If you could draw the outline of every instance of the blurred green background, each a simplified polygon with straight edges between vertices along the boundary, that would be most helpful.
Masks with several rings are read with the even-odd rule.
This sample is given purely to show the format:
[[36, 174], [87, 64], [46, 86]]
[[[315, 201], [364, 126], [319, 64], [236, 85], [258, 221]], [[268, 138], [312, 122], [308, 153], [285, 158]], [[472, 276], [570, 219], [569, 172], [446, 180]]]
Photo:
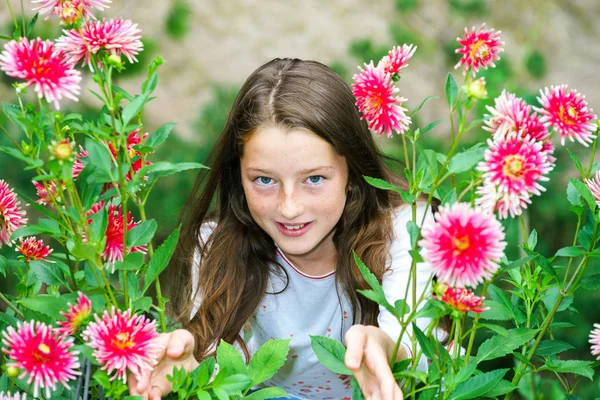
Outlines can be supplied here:
[[[132, 65], [118, 77], [117, 85], [137, 94], [150, 60], [159, 55], [167, 61], [159, 69], [159, 85], [156, 99], [148, 105], [145, 115], [146, 131], [151, 132], [166, 122], [177, 122], [174, 133], [151, 158], [155, 160], [203, 162], [225, 122], [229, 109], [242, 82], [258, 66], [274, 57], [295, 57], [318, 60], [332, 67], [349, 83], [359, 64], [381, 58], [394, 45], [413, 43], [419, 47], [400, 81], [401, 95], [408, 98], [408, 108], [415, 108], [427, 95], [438, 95], [440, 99], [430, 101], [414, 119], [413, 130], [448, 116], [443, 93], [446, 74], [451, 70], [458, 83], [462, 82], [461, 72], [452, 69], [458, 60], [456, 37], [463, 36], [463, 27], [479, 26], [485, 21], [489, 27], [502, 31], [505, 49], [496, 68], [481, 73], [486, 79], [490, 99], [479, 104], [475, 114], [480, 117], [504, 87], [534, 104], [539, 88], [566, 83], [586, 95], [590, 107], [600, 109], [600, 81], [596, 72], [600, 57], [600, 24], [600, 3], [596, 0], [563, 1], [407, 0], [378, 0], [286, 1], [230, 0], [223, 2], [180, 0], [115, 0], [104, 15], [108, 18], [121, 16], [138, 23], [143, 32], [145, 49], [139, 56], [139, 63]], [[576, 220], [566, 199], [566, 182], [578, 174], [563, 147], [556, 151], [557, 165], [546, 185], [549, 191], [534, 199], [527, 216], [528, 225], [539, 232], [538, 251], [550, 257], [558, 248], [571, 244]], [[574, 327], [555, 331], [556, 336], [573, 344], [577, 348], [565, 356], [577, 359], [591, 360], [587, 336], [594, 322], [600, 322], [600, 313], [595, 305], [600, 301], [600, 292], [580, 289], [570, 310], [559, 315], [558, 320], [572, 323]], [[195, 179], [195, 172], [186, 172], [163, 179], [156, 187], [147, 207], [149, 215], [159, 222], [158, 243], [174, 228], [178, 213]], [[0, 153], [0, 178], [34, 197], [35, 191], [30, 181], [32, 176], [6, 154]], [[89, 78], [84, 79], [80, 102], [62, 102], [63, 109], [79, 111], [94, 119], [99, 101], [88, 92], [94, 85]], [[424, 137], [421, 147], [441, 151], [449, 147], [449, 127], [446, 121]], [[54, 39], [60, 35], [60, 26], [53, 19], [39, 22], [33, 33], [43, 38]], [[544, 385], [535, 395], [525, 390], [522, 398], [564, 398], [554, 385]], [[2, 74], [0, 78], [0, 102], [15, 102], [11, 80]], [[0, 35], [10, 35], [13, 25], [4, 1], [0, 6]], [[581, 384], [583, 399], [594, 398], [600, 389], [600, 377], [591, 383], [585, 379]], [[400, 156], [401, 138], [378, 139], [385, 151]], [[488, 138], [486, 131], [474, 130], [465, 136], [465, 147]], [[505, 224], [510, 243], [518, 242], [519, 230], [516, 221], [508, 220]], [[586, 166], [589, 162], [590, 150], [580, 145], [569, 145]], [[18, 139], [20, 132], [1, 114], [0, 123]], [[14, 258], [14, 250], [3, 246], [0, 254]], [[24, 1], [26, 16], [32, 17], [31, 2]], [[5, 135], [0, 135], [0, 145], [12, 145]], [[516, 248], [510, 248], [509, 259], [519, 256]], [[591, 265], [588, 274], [598, 273], [598, 265]], [[20, 2], [12, 0], [13, 7], [19, 11]], [[8, 287], [8, 281], [2, 281], [0, 289]]]

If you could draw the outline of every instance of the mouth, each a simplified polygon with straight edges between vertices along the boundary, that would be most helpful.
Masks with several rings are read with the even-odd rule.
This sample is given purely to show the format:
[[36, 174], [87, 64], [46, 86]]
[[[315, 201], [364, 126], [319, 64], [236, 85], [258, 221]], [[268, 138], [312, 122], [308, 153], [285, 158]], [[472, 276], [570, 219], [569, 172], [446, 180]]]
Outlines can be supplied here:
[[311, 220], [311, 222], [292, 224], [284, 224], [276, 221], [275, 223], [281, 233], [287, 236], [293, 237], [297, 237], [302, 235], [309, 230], [313, 223]]

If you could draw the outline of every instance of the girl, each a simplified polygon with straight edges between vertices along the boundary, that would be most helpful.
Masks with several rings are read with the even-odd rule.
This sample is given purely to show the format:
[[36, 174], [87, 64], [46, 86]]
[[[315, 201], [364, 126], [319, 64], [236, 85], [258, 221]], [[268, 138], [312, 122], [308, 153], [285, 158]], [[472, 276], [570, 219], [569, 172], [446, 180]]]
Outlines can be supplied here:
[[[391, 304], [404, 296], [411, 261], [406, 223], [411, 219], [411, 208], [392, 192], [379, 190], [366, 183], [364, 176], [386, 179], [405, 189], [407, 185], [389, 170], [355, 104], [351, 90], [336, 73], [318, 62], [293, 59], [275, 59], [259, 68], [249, 77], [239, 92], [223, 132], [208, 161], [211, 170], [199, 178], [182, 215], [184, 222], [178, 254], [184, 266], [176, 275], [171, 296], [186, 328], [160, 336], [165, 349], [155, 369], [138, 380], [130, 375], [130, 393], [154, 400], [170, 391], [170, 384], [165, 377], [177, 365], [193, 370], [203, 358], [213, 354], [220, 339], [235, 344], [247, 358], [270, 338], [291, 338], [290, 353], [284, 366], [268, 385], [282, 387], [293, 397], [301, 399], [339, 399], [352, 397], [349, 378], [332, 373], [319, 363], [311, 348], [309, 335], [322, 335], [344, 340], [348, 348], [345, 363], [354, 373], [367, 399], [402, 400], [402, 394], [388, 366], [401, 327], [390, 313], [356, 292], [368, 287], [353, 260], [353, 249], [381, 282]], [[418, 267], [417, 294], [421, 293], [429, 278], [428, 266], [421, 263]], [[404, 344], [398, 353], [398, 360], [410, 357], [410, 346]], [[422, 217], [425, 207], [418, 207], [418, 219]]]

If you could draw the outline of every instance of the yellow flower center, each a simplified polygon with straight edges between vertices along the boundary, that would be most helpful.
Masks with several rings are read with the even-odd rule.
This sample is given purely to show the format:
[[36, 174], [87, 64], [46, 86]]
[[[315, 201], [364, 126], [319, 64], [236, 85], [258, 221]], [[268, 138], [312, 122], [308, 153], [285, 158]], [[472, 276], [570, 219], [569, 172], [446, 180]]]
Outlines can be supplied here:
[[511, 156], [507, 157], [504, 163], [503, 170], [504, 175], [512, 177], [518, 177], [522, 174], [524, 165], [524, 160], [522, 156], [516, 155]]
[[463, 252], [465, 250], [469, 248], [470, 244], [468, 236], [464, 235], [466, 236], [458, 237], [454, 237], [453, 240], [453, 245], [455, 250], [454, 254], [459, 254]]
[[134, 344], [130, 337], [129, 333], [125, 332], [120, 332], [122, 333], [117, 334], [114, 340], [113, 339], [113, 343], [118, 349], [122, 350], [130, 348], [132, 348]]
[[578, 116], [578, 112], [576, 108], [572, 106], [568, 106], [565, 114], [565, 108], [562, 104], [559, 107], [559, 119], [564, 123], [568, 125], [572, 125], [575, 124]]
[[486, 45], [484, 40], [480, 40], [474, 44], [471, 48], [471, 57], [475, 59], [479, 59], [479, 60], [487, 58], [489, 55], [489, 47]]
[[61, 141], [54, 147], [53, 152], [55, 157], [60, 160], [64, 160], [69, 158], [72, 155], [73, 151], [71, 144], [69, 141]]
[[38, 346], [38, 350], [42, 353], [46, 355], [50, 354], [50, 350], [49, 346], [44, 343], [42, 343]]

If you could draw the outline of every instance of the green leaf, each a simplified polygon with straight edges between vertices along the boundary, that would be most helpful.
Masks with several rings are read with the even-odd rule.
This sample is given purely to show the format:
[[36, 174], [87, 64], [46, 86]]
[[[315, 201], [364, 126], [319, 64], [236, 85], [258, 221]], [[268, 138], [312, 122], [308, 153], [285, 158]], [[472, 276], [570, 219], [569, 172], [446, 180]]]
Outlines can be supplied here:
[[437, 99], [440, 97], [436, 96], [428, 96], [413, 110], [410, 112], [409, 116], [411, 116], [415, 114], [423, 107], [426, 102], [432, 99]]
[[96, 213], [92, 214], [90, 218], [92, 221], [90, 228], [90, 241], [92, 244], [101, 242], [105, 235], [108, 223], [108, 213], [105, 207], [101, 207]]
[[545, 366], [542, 367], [542, 369], [547, 369], [558, 372], [563, 373], [571, 373], [583, 376], [593, 381], [594, 370], [590, 367], [593, 361], [572, 360], [548, 360]]
[[192, 376], [198, 387], [202, 388], [206, 386], [213, 374], [215, 368], [216, 362], [215, 357], [211, 357], [202, 361], [198, 367], [192, 372]]
[[582, 279], [580, 283], [580, 285], [583, 289], [593, 291], [600, 289], [600, 274], [593, 274], [595, 275], [588, 276]]
[[392, 315], [396, 316], [396, 310], [387, 300], [384, 293], [373, 290], [357, 290], [358, 293], [382, 306], [388, 310]]
[[419, 131], [421, 135], [430, 131], [437, 126], [443, 122], [443, 119], [441, 119], [430, 123]]
[[353, 372], [345, 366], [344, 356], [345, 358], [346, 349], [342, 343], [336, 340], [327, 337], [310, 335], [311, 346], [320, 363], [330, 370], [338, 374], [349, 375], [353, 375]]
[[[211, 400], [211, 396], [209, 392], [204, 391], [200, 390], [202, 391], [197, 392], [197, 399], [200, 400]], [[244, 397], [247, 398], [249, 397]]]
[[136, 271], [140, 269], [144, 263], [144, 259], [145, 255], [140, 252], [135, 252], [127, 254], [123, 261], [119, 261], [115, 262], [114, 269], [119, 270]]
[[159, 178], [187, 170], [191, 169], [208, 168], [202, 164], [187, 162], [174, 164], [169, 162], [162, 161], [150, 165], [146, 165], [139, 170], [135, 175], [133, 184], [137, 184], [140, 178], [148, 175], [149, 179], [148, 183], [152, 183]]
[[121, 95], [130, 102], [134, 100], [134, 96], [133, 96], [123, 89], [122, 88], [115, 85], [112, 86], [112, 87], [115, 92]]
[[380, 293], [384, 293], [380, 283], [376, 277], [360, 259], [357, 254], [353, 251], [354, 260], [358, 267], [362, 275], [365, 280], [373, 290]]
[[410, 312], [410, 307], [404, 299], [399, 299], [394, 303], [394, 307], [396, 311], [395, 316], [402, 318], [404, 315]]
[[35, 297], [23, 299], [16, 301], [24, 307], [45, 315], [53, 319], [62, 319], [60, 312], [68, 310], [67, 300], [62, 297], [55, 297], [51, 295], [38, 295]]
[[265, 381], [275, 375], [280, 368], [284, 365], [289, 351], [289, 339], [284, 340], [280, 339], [273, 339], [268, 341], [261, 347], [258, 350], [252, 358], [248, 366], [247, 374], [252, 380], [251, 386], [254, 386]]
[[419, 234], [419, 227], [414, 221], [410, 220], [406, 223], [406, 228], [409, 235], [411, 248], [414, 248], [417, 242], [417, 241]]
[[531, 232], [527, 242], [527, 245], [529, 249], [533, 250], [537, 244], [538, 237], [537, 232], [534, 228]]
[[147, 95], [138, 95], [133, 101], [128, 104], [122, 112], [122, 121], [123, 127], [127, 126], [131, 120], [141, 112], [144, 105], [149, 101]]
[[152, 305], [152, 298], [150, 297], [142, 297], [133, 301], [133, 306], [134, 310], [144, 312], [148, 312], [148, 311]]
[[151, 219], [152, 220], [147, 220], [135, 226], [127, 232], [127, 244], [128, 248], [143, 245], [149, 243], [153, 238], [157, 228], [157, 224], [155, 220]]
[[573, 178], [571, 178], [569, 183], [572, 183], [575, 188], [587, 203], [591, 210], [595, 210], [596, 204], [595, 198], [591, 192], [584, 183], [580, 181]]
[[560, 249], [556, 252], [555, 257], [577, 257], [583, 255], [585, 252], [585, 250], [577, 246], [568, 246]]
[[484, 307], [490, 308], [480, 314], [480, 319], [493, 320], [510, 320], [515, 318], [515, 315], [513, 311], [512, 307], [508, 307], [504, 304], [491, 300], [486, 299], [484, 302]]
[[457, 387], [450, 397], [450, 400], [465, 400], [478, 398], [492, 389], [500, 382], [508, 370], [509, 369], [500, 369], [492, 371], [473, 377], [467, 381], [460, 384]]
[[85, 147], [88, 154], [88, 165], [92, 165], [95, 171], [92, 175], [96, 183], [103, 183], [116, 181], [113, 171], [113, 165], [111, 155], [107, 148], [94, 140], [87, 138]]
[[26, 37], [30, 37], [29, 36], [31, 33], [37, 22], [39, 15], [37, 12], [28, 24], [26, 31]]
[[372, 186], [373, 186], [379, 189], [385, 190], [389, 190], [394, 191], [398, 193], [403, 193], [403, 191], [399, 188], [392, 184], [382, 179], [365, 176], [364, 177], [365, 181]]
[[170, 133], [176, 124], [174, 123], [166, 123], [149, 136], [146, 141], [146, 145], [154, 148], [163, 142], [167, 139]]
[[[20, 108], [14, 105], [6, 103], [2, 103], [4, 113], [20, 130], [24, 132], [28, 131], [27, 126], [24, 121], [24, 117], [23, 116]], [[22, 154], [15, 149], [12, 149], [16, 152], [20, 153], [24, 157]], [[4, 151], [3, 148], [0, 148], [0, 151]]]
[[53, 263], [37, 260], [30, 262], [30, 270], [36, 277], [40, 281], [48, 285], [60, 285], [69, 286], [65, 279], [65, 272], [60, 267], [58, 263]]
[[558, 354], [565, 351], [570, 350], [575, 348], [571, 344], [558, 340], [546, 340], [541, 342], [535, 352], [535, 354], [546, 357]]
[[574, 206], [579, 206], [583, 205], [581, 196], [575, 187], [572, 182], [569, 182], [567, 186], [567, 198], [570, 204]]
[[32, 167], [37, 168], [43, 166], [43, 162], [40, 158], [34, 159], [26, 156], [20, 151], [10, 147], [0, 146], [0, 151], [10, 155], [26, 163]]
[[174, 230], [164, 242], [157, 248], [149, 262], [144, 281], [144, 285], [141, 294], [144, 294], [146, 291], [154, 281], [167, 266], [172, 256], [178, 241], [181, 225], [175, 230]]
[[216, 354], [218, 363], [220, 368], [226, 368], [230, 373], [235, 374], [246, 374], [246, 365], [240, 353], [236, 350], [234, 346], [222, 340], [221, 340]]
[[491, 389], [487, 392], [485, 393], [485, 397], [490, 398], [495, 398], [503, 395], [510, 392], [516, 388], [516, 386], [512, 385], [512, 383], [503, 379], [502, 379]]
[[220, 388], [214, 388], [213, 391], [218, 400], [230, 400], [228, 393], [224, 390]]
[[508, 336], [494, 336], [482, 343], [477, 353], [477, 360], [480, 362], [497, 358], [504, 356], [526, 343], [534, 337], [537, 332], [535, 329], [521, 328], [516, 328], [508, 331]]
[[579, 160], [575, 154], [569, 149], [567, 149], [569, 155], [580, 174], [582, 176], [583, 176], [583, 172], [581, 164]]
[[415, 334], [424, 355], [431, 359], [435, 359], [435, 352], [434, 347], [429, 339], [425, 335], [418, 327], [414, 322], [413, 325], [413, 331]]
[[245, 400], [267, 400], [277, 398], [285, 397], [289, 397], [286, 392], [282, 389], [278, 387], [269, 387], [267, 388], [260, 389], [244, 397]]
[[[556, 286], [552, 286], [547, 290], [545, 294], [543, 294], [541, 299], [548, 311], [552, 309], [559, 296], [559, 288]], [[561, 303], [556, 312], [560, 312], [565, 310], [572, 304], [573, 300], [573, 294], [564, 298]]]
[[458, 87], [456, 82], [451, 73], [448, 73], [447, 79], [445, 85], [445, 92], [447, 101], [451, 109], [454, 109], [456, 102], [458, 91]]
[[419, 182], [419, 187], [426, 188], [432, 185], [434, 181], [438, 174], [438, 166], [436, 154], [434, 151], [427, 149], [420, 152], [418, 158], [416, 168], [419, 173], [422, 173], [423, 179], [418, 179], [417, 182]]
[[475, 166], [483, 157], [485, 151], [485, 147], [474, 147], [462, 152], [457, 154], [450, 160], [448, 169], [450, 173], [454, 173], [454, 174], [466, 171]]
[[511, 301], [507, 295], [505, 291], [492, 284], [488, 286], [487, 294], [491, 300], [492, 300], [505, 306], [507, 310], [512, 310], [512, 305]]
[[[251, 378], [244, 374], [236, 374], [225, 376], [221, 381], [214, 380], [213, 385], [214, 389], [218, 388], [224, 390], [230, 395], [241, 394], [241, 392], [249, 388], [252, 381]], [[222, 370], [226, 372], [226, 369]]]
[[505, 267], [502, 269], [507, 270], [519, 267], [529, 262], [537, 257], [537, 255], [530, 255], [514, 261], [512, 261]]

